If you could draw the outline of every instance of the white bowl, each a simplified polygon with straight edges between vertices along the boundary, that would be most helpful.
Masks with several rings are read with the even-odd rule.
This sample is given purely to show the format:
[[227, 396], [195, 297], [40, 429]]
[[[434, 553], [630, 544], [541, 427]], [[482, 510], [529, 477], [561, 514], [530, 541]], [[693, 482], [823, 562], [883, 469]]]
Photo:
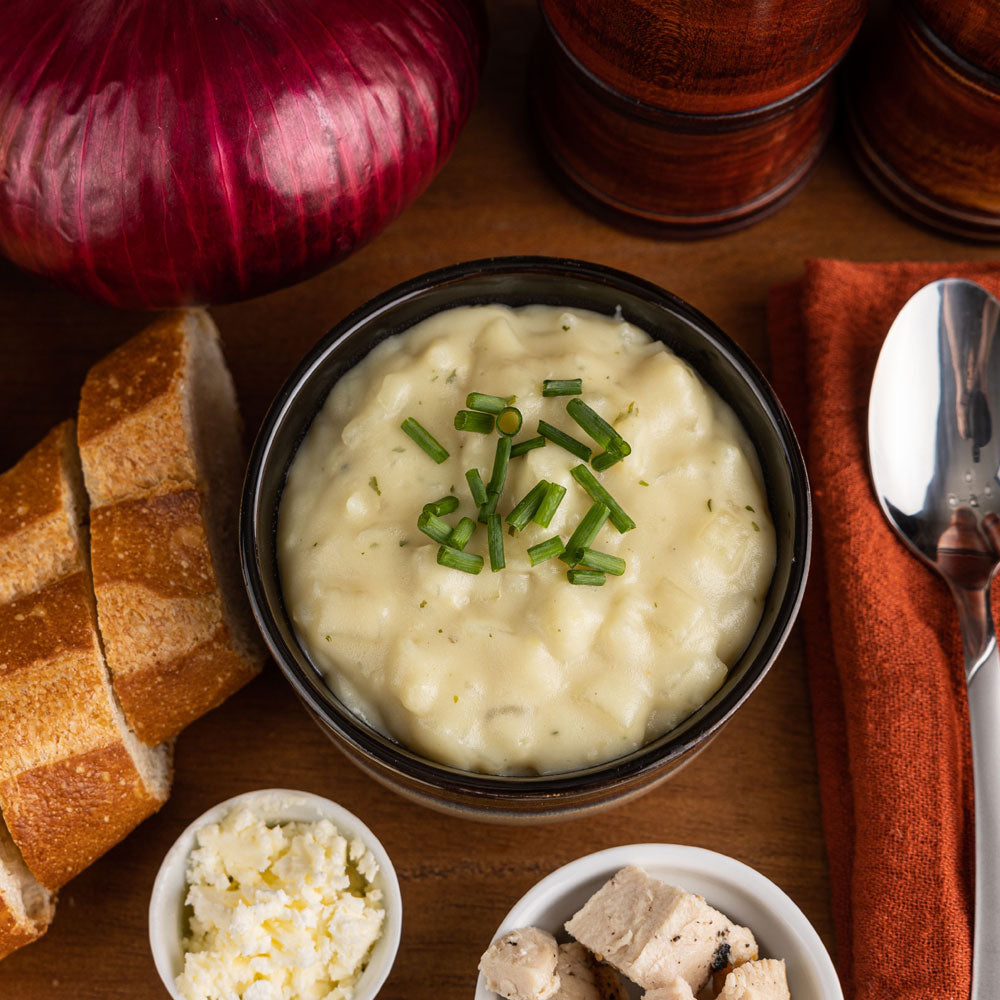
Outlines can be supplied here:
[[386, 850], [365, 824], [342, 806], [314, 794], [284, 789], [263, 789], [236, 796], [213, 807], [188, 826], [165, 856], [154, 883], [149, 906], [149, 940], [157, 970], [172, 999], [183, 1000], [173, 984], [184, 968], [183, 938], [186, 932], [185, 898], [187, 861], [196, 844], [197, 832], [208, 824], [217, 823], [236, 808], [247, 805], [268, 825], [296, 821], [313, 822], [324, 818], [330, 820], [346, 838], [359, 837], [371, 851], [380, 867], [374, 884], [382, 891], [385, 919], [381, 935], [375, 945], [367, 967], [355, 987], [354, 1000], [373, 1000], [391, 970], [399, 945], [402, 921], [402, 901], [397, 877]]
[[[762, 957], [785, 958], [790, 992], [794, 1000], [843, 1000], [843, 994], [832, 961], [817, 933], [793, 901], [771, 881], [753, 869], [733, 858], [700, 848], [662, 844], [638, 844], [612, 848], [589, 855], [561, 867], [535, 885], [512, 908], [493, 936], [527, 926], [537, 926], [554, 934], [561, 940], [570, 940], [561, 927], [615, 872], [632, 863], [644, 869], [648, 874], [670, 884], [697, 893], [736, 922], [749, 927], [757, 939]], [[497, 995], [487, 988], [480, 973], [474, 1000], [496, 1000]], [[642, 992], [636, 989], [630, 993], [637, 998]]]

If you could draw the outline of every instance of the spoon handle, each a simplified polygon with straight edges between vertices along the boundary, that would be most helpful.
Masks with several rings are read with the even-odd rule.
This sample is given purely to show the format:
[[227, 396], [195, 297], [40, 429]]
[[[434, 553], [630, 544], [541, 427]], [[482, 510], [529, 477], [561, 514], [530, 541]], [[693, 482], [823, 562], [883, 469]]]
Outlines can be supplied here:
[[978, 663], [969, 681], [968, 690], [972, 743], [975, 823], [975, 888], [973, 966], [971, 1000], [995, 1000], [1000, 979], [1000, 659], [994, 640], [987, 655]]

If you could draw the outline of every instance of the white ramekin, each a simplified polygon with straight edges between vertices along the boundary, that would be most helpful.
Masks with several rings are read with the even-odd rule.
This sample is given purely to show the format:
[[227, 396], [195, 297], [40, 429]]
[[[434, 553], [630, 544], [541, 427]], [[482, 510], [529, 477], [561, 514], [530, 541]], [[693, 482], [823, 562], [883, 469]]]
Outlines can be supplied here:
[[[562, 940], [571, 940], [561, 927], [618, 869], [634, 864], [660, 880], [699, 894], [734, 921], [750, 928], [758, 942], [762, 956], [786, 960], [789, 989], [794, 1000], [844, 1000], [833, 962], [818, 935], [800, 909], [783, 891], [759, 872], [730, 857], [696, 847], [662, 844], [637, 844], [612, 848], [588, 855], [559, 868], [535, 885], [514, 905], [493, 936], [531, 925], [547, 930]], [[474, 1000], [497, 1000], [480, 973]], [[490, 942], [481, 942], [484, 951]]]
[[347, 838], [359, 837], [369, 847], [380, 868], [375, 884], [382, 892], [386, 916], [381, 936], [375, 945], [370, 960], [355, 989], [354, 1000], [373, 1000], [390, 972], [398, 949], [402, 923], [402, 900], [395, 870], [383, 846], [365, 824], [342, 806], [314, 794], [284, 789], [263, 789], [239, 795], [218, 804], [193, 821], [179, 837], [164, 858], [154, 883], [149, 906], [149, 939], [157, 971], [173, 1000], [183, 1000], [173, 984], [184, 968], [183, 940], [186, 930], [185, 906], [187, 861], [195, 846], [198, 831], [208, 824], [217, 823], [236, 808], [247, 805], [268, 825], [296, 821], [313, 822], [326, 817]]

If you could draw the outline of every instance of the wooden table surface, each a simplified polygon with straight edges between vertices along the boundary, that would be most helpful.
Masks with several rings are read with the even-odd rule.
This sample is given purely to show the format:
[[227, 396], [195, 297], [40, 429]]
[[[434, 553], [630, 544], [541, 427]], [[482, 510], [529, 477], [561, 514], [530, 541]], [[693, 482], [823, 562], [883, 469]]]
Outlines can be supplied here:
[[[311, 722], [273, 665], [230, 701], [189, 728], [177, 743], [174, 793], [162, 810], [62, 891], [55, 920], [45, 938], [0, 962], [0, 998], [7, 1000], [124, 1000], [164, 996], [147, 943], [146, 909], [156, 869], [172, 841], [193, 818], [221, 799], [257, 787], [302, 788], [334, 799], [359, 815], [383, 842], [398, 869], [406, 912], [398, 960], [381, 996], [393, 1000], [468, 1000], [473, 995], [478, 957], [511, 904], [550, 870], [589, 852], [624, 843], [655, 841], [697, 845], [737, 857], [776, 881], [803, 909], [828, 945], [833, 946], [824, 842], [821, 835], [816, 770], [800, 636], [796, 633], [763, 683], [717, 740], [679, 775], [637, 801], [592, 818], [530, 829], [481, 825], [428, 812], [382, 789], [347, 762]], [[490, 7], [493, 34], [481, 99], [451, 161], [424, 195], [366, 249], [311, 281], [255, 301], [214, 309], [250, 433], [257, 427], [275, 391], [305, 350], [338, 319], [376, 293], [425, 270], [470, 258], [521, 253], [576, 256], [621, 268], [668, 288], [711, 316], [766, 369], [783, 361], [769, 356], [764, 334], [767, 289], [799, 275], [806, 257], [831, 256], [858, 259], [980, 259], [996, 252], [926, 233], [883, 206], [857, 173], [836, 137], [798, 198], [771, 218], [743, 232], [704, 242], [676, 243], [629, 235], [588, 216], [565, 198], [539, 165], [526, 122], [525, 60], [537, 19], [533, 0], [494, 0]], [[73, 415], [83, 375], [93, 362], [148, 322], [148, 314], [119, 312], [78, 300], [0, 262], [0, 386], [3, 392], [0, 468], [8, 468], [57, 421]]]

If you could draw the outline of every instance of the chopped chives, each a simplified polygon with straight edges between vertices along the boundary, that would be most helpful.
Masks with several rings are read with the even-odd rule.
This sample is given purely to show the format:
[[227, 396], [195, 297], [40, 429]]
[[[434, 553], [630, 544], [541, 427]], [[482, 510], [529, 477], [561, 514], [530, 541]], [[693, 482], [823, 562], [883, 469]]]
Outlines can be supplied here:
[[452, 531], [446, 543], [450, 547], [460, 550], [464, 550], [475, 531], [477, 526], [475, 521], [468, 517], [463, 517]]
[[495, 415], [499, 414], [507, 405], [507, 399], [500, 397], [476, 392], [468, 393], [466, 400], [466, 407], [469, 409]]
[[567, 403], [566, 411], [582, 429], [605, 449], [609, 449], [613, 442], [621, 442], [622, 457], [630, 453], [631, 449], [613, 426], [606, 421], [581, 399], [572, 399]]
[[[606, 450], [594, 457], [591, 463], [596, 471], [604, 471], [614, 465], [623, 460], [627, 455], [631, 453], [631, 449], [626, 442], [622, 441], [618, 442], [613, 441], [608, 446]], [[620, 447], [624, 444], [624, 448]]]
[[601, 502], [595, 502], [583, 517], [566, 544], [566, 550], [560, 557], [563, 561], [572, 566], [579, 562], [583, 551], [588, 548], [597, 536], [601, 528], [609, 516], [609, 508]]
[[417, 525], [420, 531], [439, 543], [446, 543], [451, 534], [451, 529], [449, 525], [443, 521], [432, 512], [424, 510], [418, 518]]
[[570, 569], [567, 574], [567, 578], [570, 584], [576, 585], [595, 586], [603, 586], [605, 582], [605, 574], [602, 572], [591, 570]]
[[520, 531], [528, 524], [537, 511], [550, 484], [546, 480], [542, 479], [519, 501], [507, 516], [506, 520], [513, 530]]
[[586, 548], [583, 552], [580, 563], [587, 568], [618, 576], [623, 575], [626, 567], [626, 561], [620, 557]]
[[610, 513], [610, 519], [619, 532], [623, 533], [634, 528], [635, 523], [605, 488], [599, 483], [594, 475], [586, 465], [580, 464], [570, 470], [573, 477], [594, 500], [608, 506]]
[[564, 546], [560, 537], [556, 535], [543, 542], [537, 544], [528, 548], [527, 552], [531, 565], [534, 566], [551, 558], [561, 555], [564, 551]]
[[497, 442], [491, 478], [487, 488], [489, 494], [500, 494], [504, 488], [512, 444], [509, 437], [501, 436]]
[[465, 473], [465, 477], [468, 483], [474, 504], [478, 507], [485, 503], [487, 499], [487, 491], [478, 469], [470, 469]]
[[579, 395], [582, 391], [582, 378], [574, 379], [543, 379], [542, 397], [552, 397], [570, 395]]
[[498, 432], [511, 438], [520, 431], [523, 421], [522, 413], [516, 407], [508, 406], [496, 417], [496, 425]]
[[400, 426], [402, 430], [423, 450], [438, 464], [443, 462], [449, 457], [449, 453], [415, 418], [407, 417]]
[[487, 501], [479, 507], [478, 522], [486, 524], [488, 515], [495, 514], [500, 495], [499, 493], [488, 494]]
[[446, 514], [451, 513], [457, 509], [459, 505], [459, 501], [457, 496], [449, 495], [424, 505], [423, 511], [428, 511], [440, 517]]
[[590, 461], [591, 449], [586, 445], [545, 421], [540, 420], [537, 428], [540, 435], [573, 454], [585, 462]]
[[502, 528], [500, 516], [496, 514], [490, 514], [487, 519], [488, 546], [491, 570], [495, 572], [505, 567], [505, 559]]
[[566, 488], [557, 483], [550, 483], [532, 519], [537, 524], [543, 527], [548, 527], [566, 492]]
[[477, 574], [482, 570], [484, 563], [483, 557], [475, 554], [465, 552], [442, 544], [438, 551], [437, 558], [438, 564], [472, 574]]
[[540, 436], [523, 440], [512, 445], [511, 454], [511, 458], [517, 457], [531, 450], [544, 447], [546, 442], [544, 437]]
[[460, 410], [455, 414], [454, 425], [456, 430], [485, 434], [491, 433], [494, 428], [494, 418], [491, 414], [468, 410]]

